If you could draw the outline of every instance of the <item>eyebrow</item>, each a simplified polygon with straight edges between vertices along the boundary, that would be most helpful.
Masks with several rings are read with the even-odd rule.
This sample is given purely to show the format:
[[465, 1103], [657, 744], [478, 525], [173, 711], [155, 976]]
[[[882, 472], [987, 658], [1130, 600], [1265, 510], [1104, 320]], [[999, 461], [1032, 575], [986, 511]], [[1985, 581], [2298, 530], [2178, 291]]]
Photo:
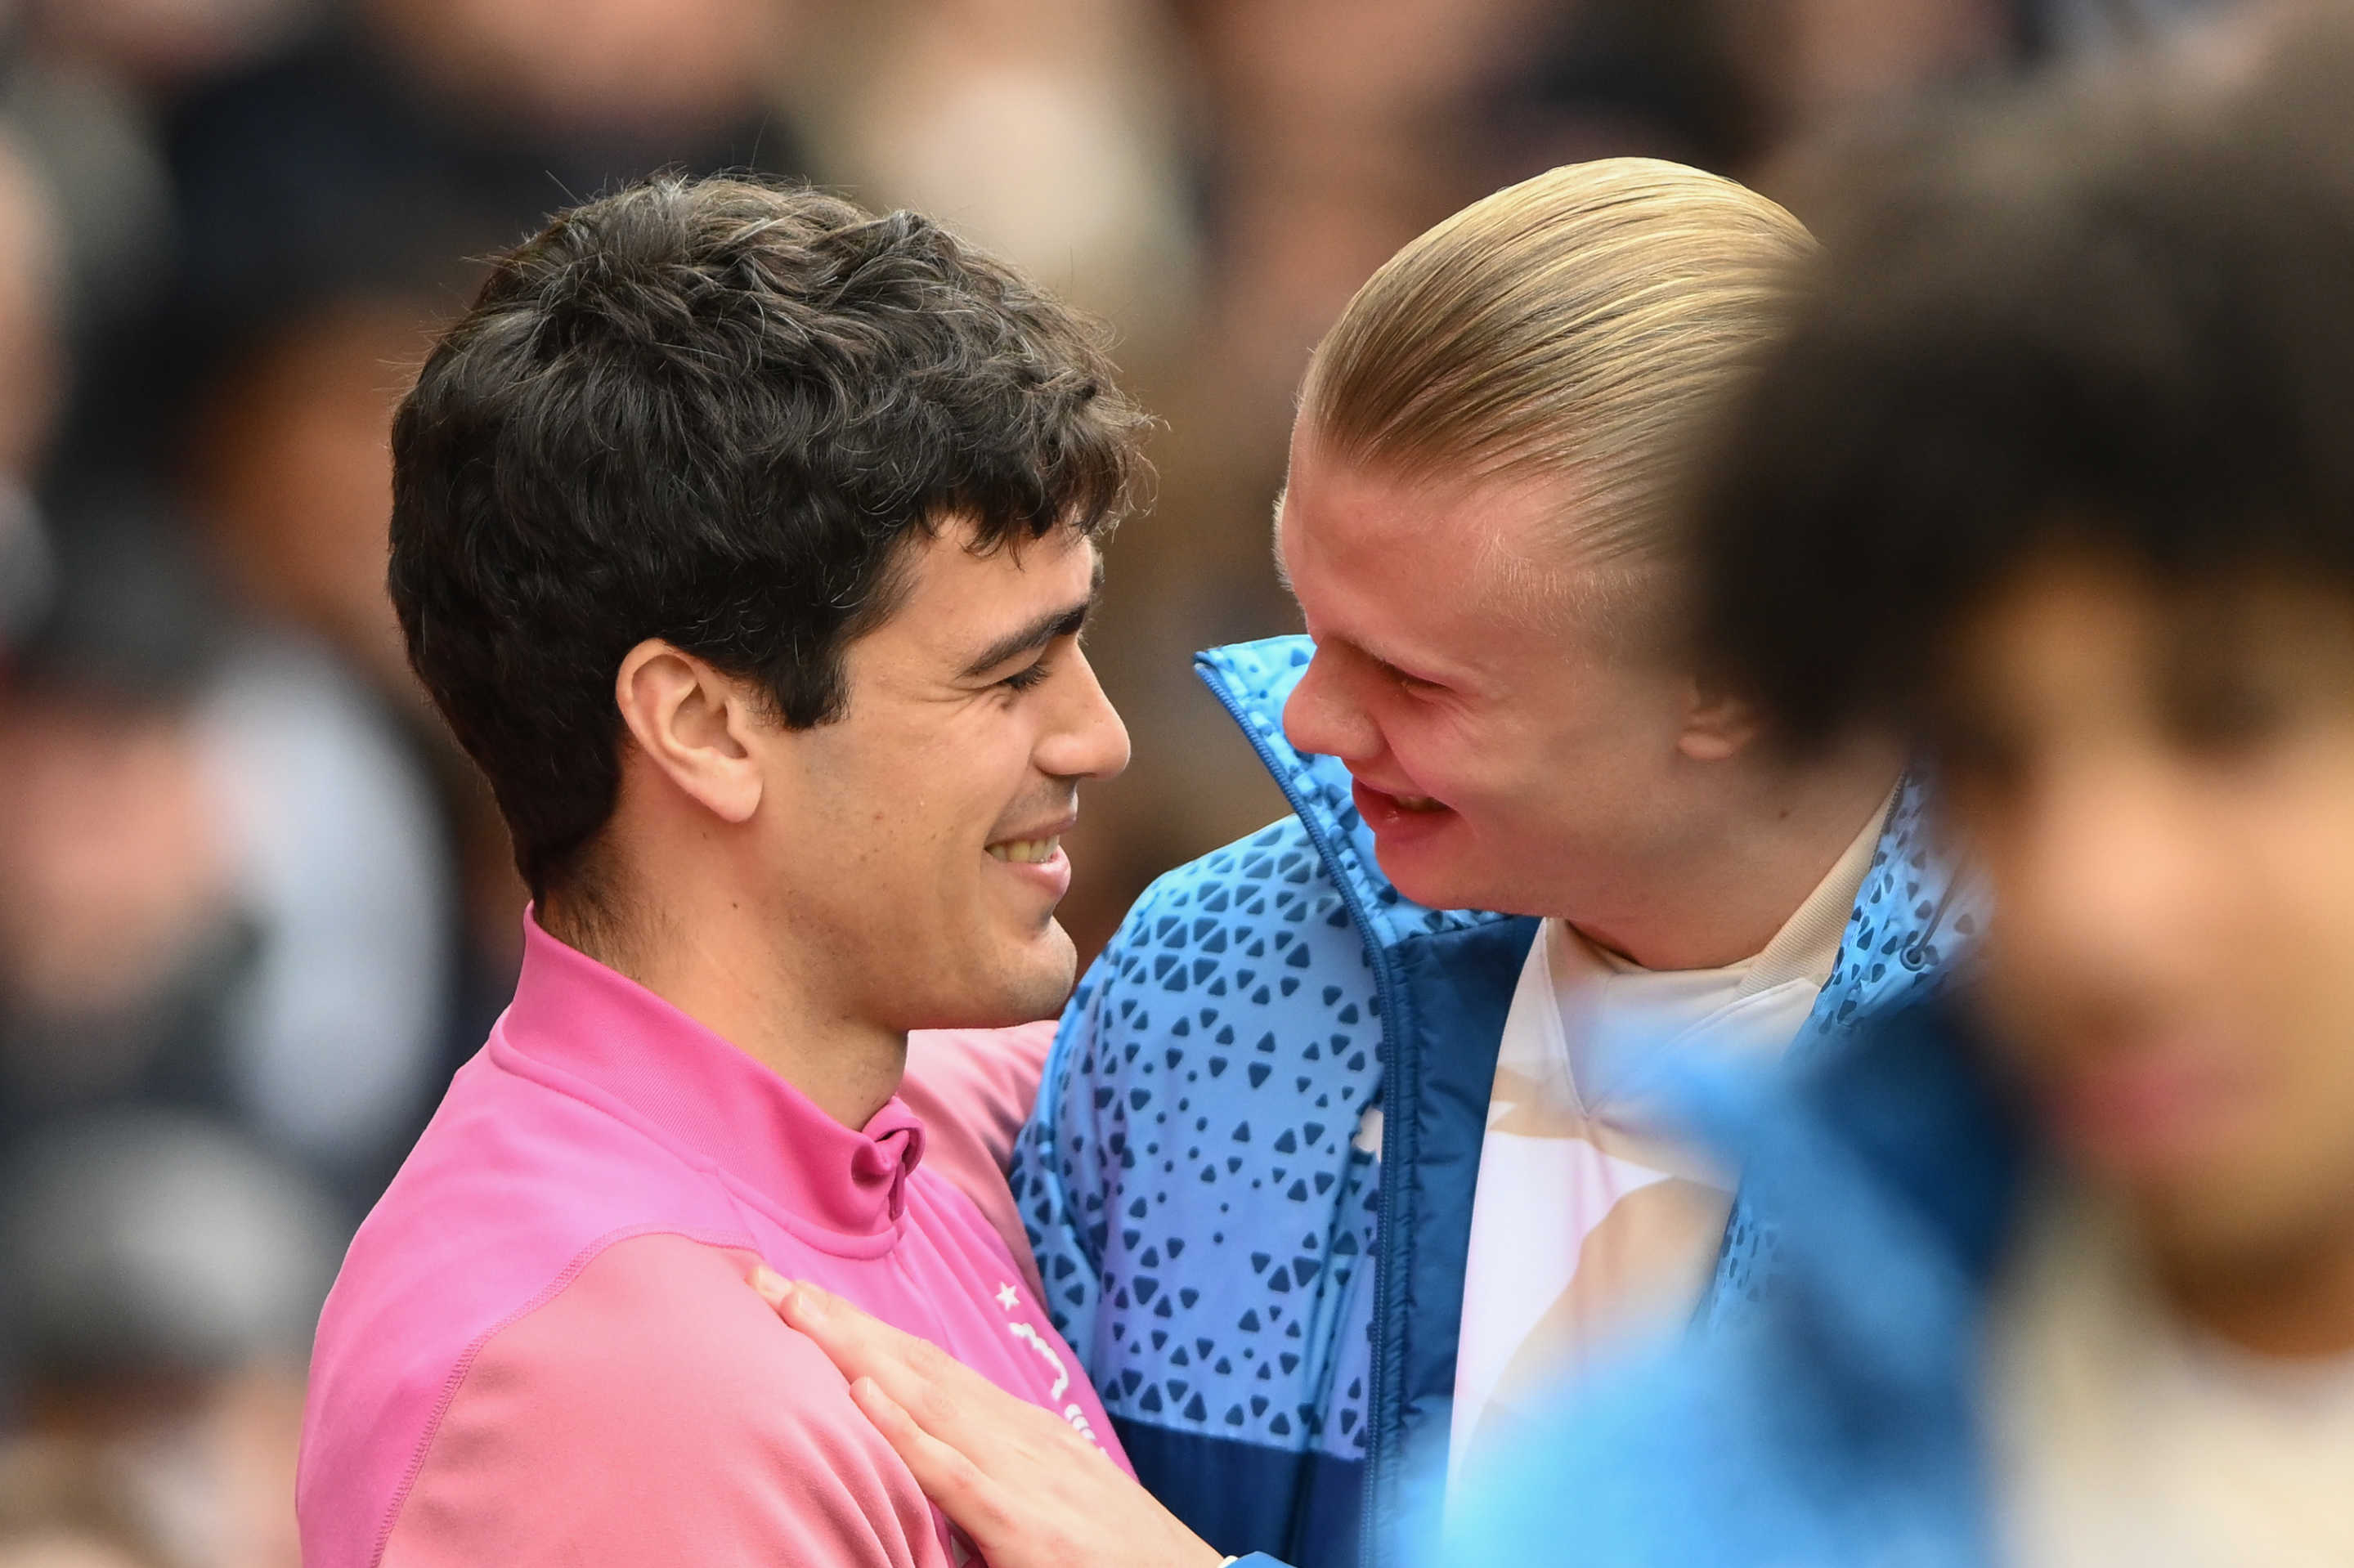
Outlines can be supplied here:
[[1047, 611], [987, 646], [965, 666], [962, 678], [975, 679], [1022, 655], [1040, 650], [1061, 638], [1078, 635], [1101, 594], [1105, 574], [1101, 556], [1097, 556], [1087, 598], [1076, 605]]

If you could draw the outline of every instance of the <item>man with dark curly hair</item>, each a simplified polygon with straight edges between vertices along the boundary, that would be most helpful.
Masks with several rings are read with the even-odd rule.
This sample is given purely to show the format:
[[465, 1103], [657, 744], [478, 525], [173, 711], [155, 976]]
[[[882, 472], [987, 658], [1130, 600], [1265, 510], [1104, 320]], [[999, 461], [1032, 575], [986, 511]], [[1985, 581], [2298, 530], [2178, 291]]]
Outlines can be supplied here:
[[983, 1207], [923, 1159], [928, 1129], [899, 1097], [911, 1030], [1018, 1023], [1053, 1012], [1072, 987], [1075, 950], [1055, 919], [1078, 781], [1119, 772], [1128, 742], [1076, 643], [1099, 581], [1098, 544], [1130, 503], [1141, 424], [1092, 333], [1030, 284], [923, 219], [743, 181], [660, 179], [584, 205], [499, 261], [471, 311], [437, 344], [396, 419], [390, 587], [417, 672], [495, 792], [534, 899], [517, 993], [354, 1245], [319, 1329], [298, 1499], [311, 1568], [444, 1564], [941, 1564], [963, 1552], [817, 1348], [778, 1329], [747, 1279], [763, 1267], [822, 1285], [925, 1339], [1120, 1456], [1099, 1404]]

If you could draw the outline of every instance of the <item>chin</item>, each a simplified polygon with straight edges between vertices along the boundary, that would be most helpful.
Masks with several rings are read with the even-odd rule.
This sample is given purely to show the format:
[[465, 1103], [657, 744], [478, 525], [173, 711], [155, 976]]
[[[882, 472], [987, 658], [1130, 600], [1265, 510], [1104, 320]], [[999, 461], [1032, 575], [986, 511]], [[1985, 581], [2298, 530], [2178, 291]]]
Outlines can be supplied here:
[[1077, 976], [1076, 946], [1058, 920], [1050, 920], [1028, 956], [1030, 961], [1023, 967], [1025, 995], [1037, 1009], [1033, 1016], [1044, 1017], [1057, 1013], [1074, 991]]
[[1050, 921], [1044, 929], [997, 954], [994, 961], [982, 965], [983, 981], [972, 987], [966, 1000], [966, 1014], [949, 1027], [1006, 1027], [1055, 1016], [1070, 995], [1076, 983], [1076, 959], [1075, 945], [1057, 922]]
[[1399, 851], [1384, 844], [1375, 835], [1375, 859], [1382, 873], [1402, 895], [1429, 908], [1462, 907], [1449, 901], [1461, 882], [1459, 869], [1445, 859]]
[[1377, 857], [1383, 873], [1402, 895], [1425, 907], [1435, 910], [1476, 909], [1512, 913], [1532, 912], [1514, 909], [1500, 879], [1480, 874], [1480, 869], [1450, 858], [1381, 852], [1377, 842]]

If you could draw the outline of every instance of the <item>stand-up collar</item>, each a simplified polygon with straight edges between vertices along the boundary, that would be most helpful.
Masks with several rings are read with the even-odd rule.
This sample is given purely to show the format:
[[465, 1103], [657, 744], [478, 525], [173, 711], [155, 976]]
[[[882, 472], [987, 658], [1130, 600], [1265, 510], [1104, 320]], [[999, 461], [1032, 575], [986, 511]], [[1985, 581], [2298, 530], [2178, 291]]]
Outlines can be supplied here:
[[919, 1120], [895, 1097], [861, 1130], [844, 1127], [769, 1068], [646, 989], [549, 936], [527, 912], [523, 964], [514, 999], [491, 1036], [491, 1054], [500, 1065], [601, 1108], [654, 1138], [688, 1161], [722, 1171], [798, 1230], [812, 1225], [847, 1239], [884, 1239], [895, 1232], [905, 1206], [904, 1183], [921, 1159], [925, 1136]]

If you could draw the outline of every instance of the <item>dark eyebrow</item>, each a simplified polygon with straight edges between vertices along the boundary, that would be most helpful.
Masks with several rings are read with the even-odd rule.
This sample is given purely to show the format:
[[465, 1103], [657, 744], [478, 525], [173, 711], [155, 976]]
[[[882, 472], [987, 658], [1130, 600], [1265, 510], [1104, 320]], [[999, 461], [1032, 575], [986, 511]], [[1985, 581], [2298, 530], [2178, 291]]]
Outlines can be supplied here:
[[1047, 611], [1025, 625], [992, 642], [966, 665], [962, 678], [975, 679], [1023, 654], [1042, 649], [1058, 639], [1077, 635], [1102, 592], [1103, 564], [1097, 556], [1087, 599], [1074, 606]]

